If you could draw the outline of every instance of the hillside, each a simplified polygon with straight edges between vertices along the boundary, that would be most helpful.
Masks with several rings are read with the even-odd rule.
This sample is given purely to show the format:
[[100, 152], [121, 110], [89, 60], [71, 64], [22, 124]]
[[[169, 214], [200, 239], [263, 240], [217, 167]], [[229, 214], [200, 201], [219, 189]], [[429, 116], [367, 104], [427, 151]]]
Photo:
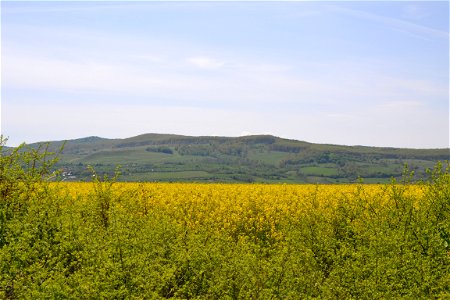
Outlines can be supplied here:
[[[145, 134], [125, 139], [108, 139], [97, 137], [90, 137], [72, 140], [66, 142], [57, 167], [63, 169], [63, 180], [88, 180], [93, 175], [86, 167], [90, 165], [100, 174], [113, 174], [116, 166], [121, 165], [120, 181], [185, 181], [208, 182], [242, 182], [331, 183], [354, 182], [361, 178], [368, 183], [387, 182], [393, 177], [400, 178], [406, 163], [415, 173], [415, 178], [423, 178], [426, 168], [431, 168], [439, 161], [449, 160], [449, 149], [409, 149], [317, 144], [265, 135], [237, 137], [218, 137], [204, 136], [198, 137], [163, 134]], [[63, 145], [62, 141], [50, 142], [50, 150], [54, 151]]]

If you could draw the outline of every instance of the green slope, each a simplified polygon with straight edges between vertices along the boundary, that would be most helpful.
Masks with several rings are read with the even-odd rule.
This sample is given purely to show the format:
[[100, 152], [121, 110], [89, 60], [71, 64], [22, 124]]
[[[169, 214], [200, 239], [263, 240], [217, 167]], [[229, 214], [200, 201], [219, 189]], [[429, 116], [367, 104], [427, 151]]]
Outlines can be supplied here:
[[[268, 135], [258, 135], [232, 138], [204, 136], [196, 137], [166, 134], [146, 134], [124, 139], [108, 139], [97, 137], [90, 137], [66, 141], [58, 166], [66, 172], [65, 180], [88, 180], [91, 175], [86, 166], [92, 165], [98, 173], [112, 174], [116, 166], [120, 165], [122, 174], [119, 180], [128, 181], [184, 181], [219, 182], [282, 182], [329, 183], [354, 182], [364, 177], [369, 182], [384, 182], [401, 177], [405, 164], [414, 171], [416, 180], [427, 175], [425, 170], [432, 167], [439, 161], [449, 160], [449, 149], [409, 149], [316, 144], [300, 141], [284, 139]], [[63, 145], [62, 141], [50, 142], [50, 150], [55, 151]], [[30, 145], [37, 147], [39, 143]]]

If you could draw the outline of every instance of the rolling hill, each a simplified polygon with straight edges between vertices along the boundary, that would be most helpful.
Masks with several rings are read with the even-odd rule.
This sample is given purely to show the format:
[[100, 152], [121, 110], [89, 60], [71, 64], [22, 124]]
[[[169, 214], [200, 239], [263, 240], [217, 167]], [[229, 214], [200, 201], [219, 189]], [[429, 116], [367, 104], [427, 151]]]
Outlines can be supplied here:
[[[386, 182], [393, 178], [401, 178], [406, 163], [410, 170], [414, 170], [416, 179], [426, 176], [425, 170], [432, 167], [439, 161], [449, 160], [450, 154], [449, 149], [409, 149], [317, 144], [265, 135], [259, 135], [238, 137], [188, 136], [165, 134], [146, 134], [124, 139], [109, 139], [97, 137], [89, 137], [66, 141], [57, 167], [63, 170], [63, 180], [83, 181], [89, 180], [92, 175], [87, 166], [92, 166], [98, 174], [113, 174], [116, 166], [121, 165], [120, 181], [184, 181], [207, 182], [262, 182], [271, 183], [275, 182], [296, 183], [335, 183], [354, 182], [362, 178], [364, 182], [371, 183]], [[63, 145], [63, 141], [50, 142], [50, 151], [56, 151]], [[29, 145], [35, 148], [40, 143]]]

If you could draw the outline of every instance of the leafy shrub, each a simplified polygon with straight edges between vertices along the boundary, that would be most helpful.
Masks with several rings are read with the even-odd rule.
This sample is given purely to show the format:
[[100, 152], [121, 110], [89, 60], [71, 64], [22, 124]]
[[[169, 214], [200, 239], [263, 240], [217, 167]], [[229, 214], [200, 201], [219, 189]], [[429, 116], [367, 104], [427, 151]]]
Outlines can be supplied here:
[[55, 157], [43, 148], [31, 149], [23, 145], [17, 149], [1, 149], [0, 170], [0, 299], [98, 299], [225, 298], [239, 299], [306, 298], [344, 299], [425, 298], [450, 298], [450, 186], [449, 165], [438, 165], [430, 174], [430, 179], [420, 185], [410, 184], [406, 176], [404, 182], [381, 186], [357, 185], [347, 186], [240, 185], [158, 184], [121, 184], [112, 179], [95, 177], [91, 184], [47, 182]]

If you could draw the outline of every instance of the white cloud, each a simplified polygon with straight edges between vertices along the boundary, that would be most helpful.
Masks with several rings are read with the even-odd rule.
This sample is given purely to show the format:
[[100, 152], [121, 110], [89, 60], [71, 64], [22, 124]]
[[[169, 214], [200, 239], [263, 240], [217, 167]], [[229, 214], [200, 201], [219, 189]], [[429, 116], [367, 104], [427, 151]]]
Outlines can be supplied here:
[[315, 100], [313, 94], [321, 89], [325, 83], [302, 79], [295, 75], [288, 74], [285, 67], [272, 64], [260, 63], [235, 63], [232, 67], [218, 71], [213, 78], [207, 73], [198, 72], [197, 68], [209, 69], [216, 68], [224, 64], [216, 60], [198, 57], [190, 61], [195, 64], [194, 68], [178, 63], [176, 59], [171, 59], [172, 63], [168, 64], [163, 60], [159, 61], [151, 55], [151, 65], [141, 64], [123, 64], [108, 61], [88, 62], [82, 62], [74, 60], [55, 59], [37, 56], [30, 53], [22, 55], [10, 50], [8, 55], [4, 56], [2, 70], [4, 74], [4, 83], [6, 87], [24, 89], [41, 89], [72, 92], [114, 94], [119, 93], [123, 95], [149, 97], [156, 99], [172, 99], [178, 102], [196, 100], [214, 103], [242, 102], [246, 103], [263, 102], [297, 102]]
[[290, 110], [307, 111], [319, 105], [324, 112], [335, 109], [337, 105], [344, 110], [364, 102], [368, 104], [381, 101], [413, 101], [420, 102], [448, 96], [448, 87], [423, 79], [399, 78], [389, 74], [389, 70], [372, 69], [366, 65], [349, 64], [344, 62], [332, 63], [320, 67], [328, 69], [326, 74], [314, 75], [307, 71], [317, 67], [313, 65], [299, 71], [295, 67], [263, 61], [246, 62], [238, 57], [225, 68], [215, 69], [214, 76], [207, 72], [198, 71], [196, 67], [186, 66], [182, 59], [177, 60], [177, 56], [167, 56], [163, 59], [157, 54], [150, 54], [149, 63], [131, 64], [105, 60], [95, 62], [46, 58], [28, 53], [10, 51], [3, 58], [2, 70], [4, 87], [20, 89], [24, 91], [43, 90], [51, 93], [56, 91], [73, 94], [78, 94], [95, 99], [95, 94], [111, 95], [125, 99], [136, 104], [148, 103], [153, 104], [165, 101], [167, 105], [205, 106], [218, 108], [233, 106], [251, 110], [284, 112]]
[[71, 61], [36, 57], [18, 56], [11, 55], [3, 58], [3, 64], [4, 82], [7, 87], [26, 89], [49, 89], [73, 91], [84, 91], [110, 93], [123, 92], [132, 94], [135, 89], [141, 90], [144, 86], [147, 90], [164, 86], [165, 82], [156, 76], [140, 76], [137, 70], [123, 65], [102, 63], [82, 63]]
[[226, 64], [223, 62], [209, 57], [203, 56], [198, 56], [194, 57], [191, 57], [186, 60], [189, 64], [195, 67], [202, 69], [217, 69], [222, 67]]
[[144, 62], [148, 62], [156, 64], [167, 63], [167, 59], [162, 56], [158, 55], [146, 54], [142, 54], [140, 55], [136, 55], [135, 58], [136, 58], [143, 61]]
[[424, 78], [401, 78], [395, 75], [395, 65], [377, 69], [378, 62], [361, 63], [348, 61], [338, 61], [307, 64], [295, 61], [279, 63], [276, 57], [250, 57], [243, 55], [227, 56], [227, 49], [216, 49], [168, 40], [163, 41], [147, 39], [143, 40], [132, 36], [109, 35], [94, 31], [70, 30], [55, 28], [28, 28], [24, 27], [18, 30], [38, 35], [58, 37], [53, 41], [66, 46], [62, 48], [52, 47], [50, 53], [41, 46], [28, 48], [9, 42], [2, 53], [2, 71], [4, 75], [4, 87], [16, 87], [24, 90], [41, 89], [63, 91], [71, 93], [96, 93], [120, 95], [131, 98], [161, 99], [187, 103], [191, 101], [206, 102], [210, 105], [226, 105], [236, 103], [280, 106], [285, 103], [308, 104], [326, 104], [338, 101], [343, 105], [350, 105], [362, 101], [394, 100], [399, 101], [412, 97], [424, 99], [448, 94], [448, 85], [438, 84]]

